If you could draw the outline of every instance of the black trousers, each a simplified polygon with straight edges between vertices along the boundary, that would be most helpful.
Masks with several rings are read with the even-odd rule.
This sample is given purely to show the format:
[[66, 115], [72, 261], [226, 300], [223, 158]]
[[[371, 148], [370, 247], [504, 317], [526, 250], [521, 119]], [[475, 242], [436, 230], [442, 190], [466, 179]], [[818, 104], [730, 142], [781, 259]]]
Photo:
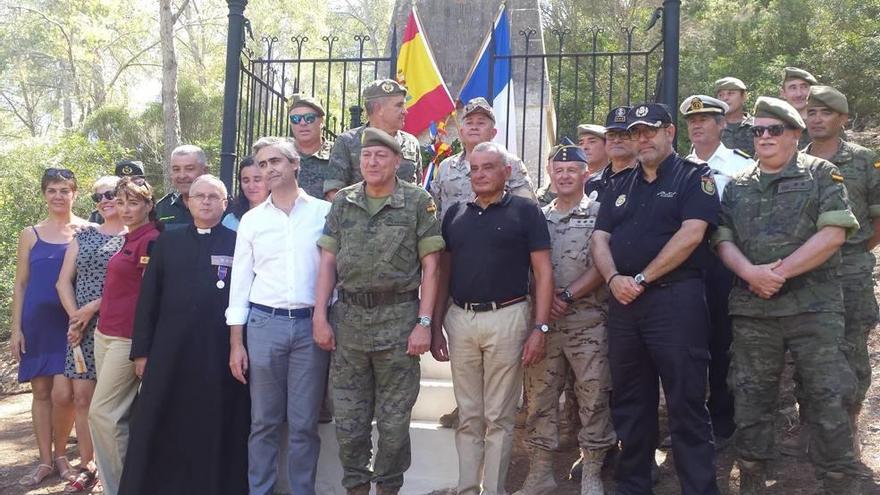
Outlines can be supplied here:
[[643, 495], [652, 493], [651, 468], [658, 437], [659, 378], [666, 394], [674, 460], [683, 495], [718, 495], [715, 474], [715, 454], [710, 421], [705, 399], [709, 353], [709, 323], [703, 280], [695, 278], [649, 288], [631, 304], [624, 306], [611, 297], [608, 322], [609, 352], [613, 386], [612, 403], [612, 417], [622, 448], [615, 477], [618, 495]]
[[706, 301], [708, 307], [711, 327], [709, 345], [711, 360], [709, 364], [709, 393], [708, 407], [712, 422], [715, 438], [728, 438], [733, 434], [736, 428], [734, 420], [734, 400], [732, 392], [728, 387], [727, 378], [730, 361], [729, 351], [732, 340], [732, 331], [731, 318], [728, 312], [728, 300], [735, 275], [717, 257], [713, 257], [712, 264], [705, 272]]

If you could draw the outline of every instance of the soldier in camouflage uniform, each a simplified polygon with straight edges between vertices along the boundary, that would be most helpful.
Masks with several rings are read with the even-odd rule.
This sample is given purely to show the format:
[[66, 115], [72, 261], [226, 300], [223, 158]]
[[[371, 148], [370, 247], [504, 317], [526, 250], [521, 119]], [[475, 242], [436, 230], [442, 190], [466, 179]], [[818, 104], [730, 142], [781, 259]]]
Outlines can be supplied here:
[[[437, 289], [437, 260], [444, 247], [433, 199], [423, 189], [395, 177], [401, 151], [396, 140], [382, 130], [366, 128], [358, 162], [365, 180], [338, 192], [327, 217], [324, 233], [317, 243], [322, 248], [313, 321], [315, 341], [324, 349], [333, 350], [330, 369], [339, 454], [343, 470], [342, 484], [349, 494], [367, 495], [371, 482], [377, 483], [377, 494], [397, 494], [411, 461], [409, 431], [410, 415], [419, 391], [419, 355], [429, 350], [431, 341], [431, 316]], [[375, 416], [379, 433], [378, 447], [371, 470], [371, 424]], [[325, 311], [335, 286], [340, 299], [332, 306], [329, 322]]]
[[848, 120], [849, 107], [846, 97], [834, 88], [813, 85], [807, 104], [807, 125], [812, 141], [803, 152], [830, 161], [838, 167], [843, 177], [852, 211], [861, 226], [856, 233], [849, 237], [841, 249], [842, 260], [839, 270], [845, 305], [845, 335], [848, 345], [846, 354], [857, 380], [856, 394], [850, 410], [854, 436], [854, 448], [858, 457], [860, 447], [857, 431], [857, 419], [871, 379], [871, 371], [867, 342], [868, 332], [874, 328], [878, 320], [878, 305], [874, 294], [873, 271], [876, 261], [871, 251], [878, 241], [877, 223], [880, 218], [880, 163], [876, 154], [868, 149], [841, 139], [838, 134]]
[[297, 94], [292, 97], [292, 102], [289, 112], [289, 118], [291, 133], [294, 139], [296, 149], [300, 156], [300, 169], [298, 179], [301, 188], [305, 190], [309, 195], [321, 199], [325, 198], [323, 188], [333, 142], [323, 138], [323, 132], [325, 112], [323, 106], [314, 98]]
[[[783, 71], [783, 77], [780, 92], [781, 97], [799, 112], [802, 120], [806, 120], [806, 106], [810, 91], [810, 86], [818, 84], [817, 79], [808, 71], [794, 67], [785, 67]], [[808, 131], [805, 128], [798, 143], [798, 149], [801, 150], [809, 144], [810, 140]]]
[[364, 88], [362, 92], [368, 118], [368, 122], [364, 125], [344, 132], [337, 137], [330, 154], [328, 171], [324, 184], [324, 192], [331, 199], [337, 190], [359, 182], [363, 179], [359, 166], [362, 135], [365, 129], [371, 127], [382, 130], [395, 138], [401, 151], [401, 160], [396, 177], [411, 183], [419, 183], [421, 179], [422, 163], [418, 138], [401, 130], [403, 126], [406, 113], [406, 88], [394, 80], [386, 79], [374, 81]]
[[559, 144], [552, 147], [550, 149], [547, 156], [547, 161], [545, 166], [546, 178], [545, 184], [537, 189], [535, 193], [538, 204], [542, 207], [546, 206], [557, 197], [555, 186], [552, 181], [552, 159], [561, 147], [566, 146], [574, 145], [576, 144], [567, 137], [563, 137]]
[[728, 105], [728, 109], [725, 115], [726, 121], [726, 127], [722, 130], [721, 141], [728, 149], [741, 149], [750, 156], [754, 156], [754, 148], [753, 137], [751, 132], [752, 116], [744, 111], [747, 94], [747, 88], [743, 81], [734, 77], [724, 77], [714, 82], [715, 97]]
[[526, 393], [528, 397], [527, 444], [531, 449], [530, 471], [523, 487], [516, 495], [530, 495], [544, 493], [556, 487], [553, 472], [553, 452], [559, 448], [558, 420], [558, 402], [570, 367], [575, 374], [574, 393], [578, 399], [581, 428], [577, 438], [584, 457], [581, 495], [598, 495], [603, 493], [602, 482], [599, 476], [606, 451], [616, 443], [610, 412], [611, 375], [607, 357], [607, 292], [597, 271], [592, 265], [589, 252], [591, 236], [600, 204], [585, 196], [583, 187], [587, 176], [587, 156], [576, 145], [559, 149], [552, 161], [552, 176], [560, 195], [543, 209], [551, 237], [554, 279], [557, 289], [552, 316], [554, 320], [545, 342], [545, 360], [525, 369]]
[[[497, 133], [494, 111], [485, 98], [477, 97], [468, 102], [464, 109], [459, 132], [463, 148], [462, 152], [442, 160], [436, 176], [431, 183], [431, 192], [438, 206], [438, 217], [441, 223], [445, 213], [452, 204], [472, 202], [475, 197], [472, 189], [470, 177], [470, 165], [467, 158], [477, 144], [492, 140]], [[515, 195], [535, 199], [527, 169], [521, 159], [510, 154], [511, 175], [507, 182], [507, 189]]]
[[738, 276], [728, 299], [733, 328], [732, 361], [729, 380], [735, 395], [738, 451], [743, 495], [764, 492], [764, 464], [775, 457], [774, 423], [785, 350], [790, 351], [802, 381], [809, 414], [807, 420], [811, 433], [810, 450], [816, 473], [828, 494], [859, 494], [856, 463], [853, 454], [851, 428], [845, 405], [852, 401], [855, 379], [842, 350], [844, 342], [843, 296], [837, 272], [840, 262], [838, 250], [847, 236], [859, 228], [847, 202], [843, 176], [834, 164], [797, 151], [797, 142], [805, 125], [795, 108], [780, 99], [761, 97], [756, 104], [754, 130], [759, 161], [754, 168], [737, 176], [724, 190], [720, 225], [712, 240], [725, 264]]

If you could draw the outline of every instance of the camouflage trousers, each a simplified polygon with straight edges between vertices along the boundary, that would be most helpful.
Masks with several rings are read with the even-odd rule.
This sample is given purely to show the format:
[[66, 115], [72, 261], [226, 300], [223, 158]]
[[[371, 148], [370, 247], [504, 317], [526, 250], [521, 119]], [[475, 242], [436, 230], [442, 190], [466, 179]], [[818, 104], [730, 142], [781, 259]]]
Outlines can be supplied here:
[[844, 323], [842, 313], [805, 313], [786, 317], [762, 318], [732, 315], [733, 330], [732, 359], [728, 380], [734, 394], [736, 407], [735, 418], [738, 433], [736, 439], [739, 457], [748, 461], [764, 461], [777, 457], [774, 430], [774, 422], [778, 407], [780, 378], [785, 364], [785, 350], [790, 351], [802, 384], [802, 393], [809, 410], [806, 420], [811, 432], [809, 452], [819, 478], [830, 472], [848, 474], [856, 474], [856, 465], [852, 449], [853, 443], [847, 408], [854, 392], [855, 380], [844, 355]]
[[[867, 344], [869, 332], [874, 328], [878, 321], [878, 304], [874, 293], [873, 268], [875, 260], [871, 253], [864, 252], [858, 255], [844, 256], [844, 263], [856, 262], [859, 266], [858, 273], [841, 276], [841, 284], [843, 289], [845, 310], [845, 338], [848, 344], [845, 349], [847, 359], [855, 375], [857, 382], [853, 405], [857, 409], [864, 400], [871, 381], [871, 369]], [[858, 261], [851, 259], [858, 257]]]
[[528, 436], [526, 443], [531, 447], [546, 450], [557, 450], [559, 446], [558, 426], [559, 422], [559, 399], [566, 382], [569, 366], [575, 375], [574, 392], [578, 402], [581, 428], [578, 434], [578, 443], [581, 448], [592, 450], [605, 449], [617, 443], [611, 420], [610, 407], [611, 379], [608, 357], [607, 331], [604, 322], [590, 327], [580, 327], [563, 330], [554, 329], [545, 337], [545, 356], [542, 361], [525, 369], [524, 376], [528, 403], [527, 432]]
[[[409, 432], [411, 410], [419, 393], [420, 381], [419, 357], [407, 355], [405, 346], [371, 352], [356, 350], [338, 344], [336, 351], [332, 353], [330, 369], [335, 420], [340, 459], [343, 469], [342, 485], [347, 489], [372, 482], [379, 483], [389, 488], [402, 487], [405, 472], [411, 464], [411, 450]], [[372, 422], [375, 416], [379, 435], [378, 444], [372, 470], [370, 466], [372, 448]]]

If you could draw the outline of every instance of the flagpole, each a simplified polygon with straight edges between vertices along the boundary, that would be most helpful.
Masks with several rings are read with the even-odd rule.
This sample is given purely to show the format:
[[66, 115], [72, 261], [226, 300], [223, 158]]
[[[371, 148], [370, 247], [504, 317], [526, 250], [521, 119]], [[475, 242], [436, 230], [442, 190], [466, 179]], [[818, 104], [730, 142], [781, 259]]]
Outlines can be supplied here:
[[502, 2], [488, 32], [484, 38], [468, 72], [463, 80], [463, 82], [456, 100], [461, 101], [461, 93], [465, 86], [472, 76], [479, 62], [481, 54], [488, 48], [488, 44], [498, 22], [506, 6], [506, 2]]

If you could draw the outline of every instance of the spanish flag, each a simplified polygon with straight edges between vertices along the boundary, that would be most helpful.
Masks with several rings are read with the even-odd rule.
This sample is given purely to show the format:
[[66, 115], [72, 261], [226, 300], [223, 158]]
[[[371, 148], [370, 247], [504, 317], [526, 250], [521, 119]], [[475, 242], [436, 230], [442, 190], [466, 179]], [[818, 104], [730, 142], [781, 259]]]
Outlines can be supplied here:
[[407, 105], [407, 114], [403, 130], [416, 136], [429, 127], [431, 123], [443, 121], [455, 108], [454, 102], [438, 70], [414, 6], [409, 16], [397, 61], [397, 80], [408, 88]]

